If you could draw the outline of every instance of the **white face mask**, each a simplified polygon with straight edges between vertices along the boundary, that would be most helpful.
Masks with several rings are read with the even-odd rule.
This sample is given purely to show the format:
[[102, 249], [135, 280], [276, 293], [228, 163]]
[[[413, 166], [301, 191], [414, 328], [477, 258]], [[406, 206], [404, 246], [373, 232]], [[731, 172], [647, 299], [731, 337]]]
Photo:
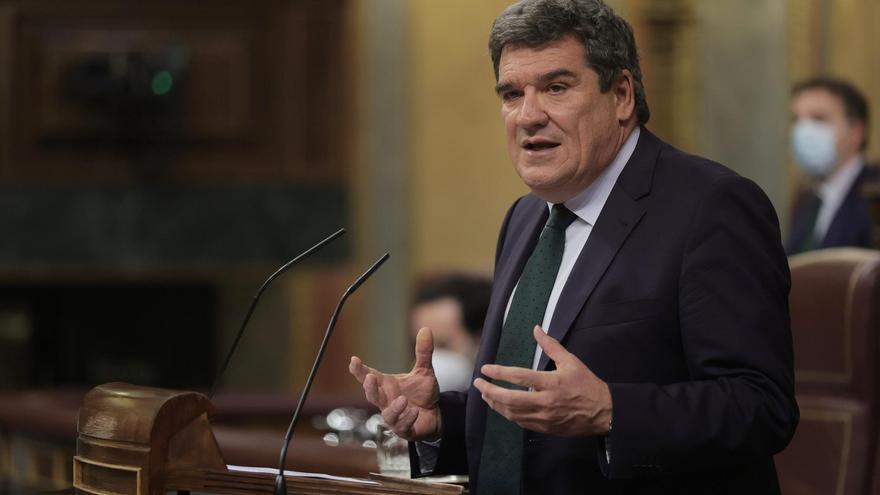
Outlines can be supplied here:
[[832, 170], [837, 160], [837, 155], [834, 129], [828, 124], [813, 120], [801, 119], [796, 122], [791, 131], [791, 140], [792, 150], [797, 162], [805, 172], [811, 176], [819, 178], [826, 177]]
[[432, 363], [439, 386], [440, 392], [451, 391], [466, 391], [470, 387], [475, 365], [473, 361], [466, 357], [458, 353], [445, 349], [435, 349], [432, 358]]

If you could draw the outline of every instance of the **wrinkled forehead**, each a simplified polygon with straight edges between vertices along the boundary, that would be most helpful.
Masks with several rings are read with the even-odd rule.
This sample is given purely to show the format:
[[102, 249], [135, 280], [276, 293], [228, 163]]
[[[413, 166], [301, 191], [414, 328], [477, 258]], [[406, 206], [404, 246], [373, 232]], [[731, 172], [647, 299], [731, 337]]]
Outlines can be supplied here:
[[563, 65], [572, 70], [576, 69], [589, 68], [587, 57], [586, 47], [579, 39], [572, 35], [568, 35], [561, 38], [542, 44], [531, 44], [516, 42], [506, 44], [502, 49], [499, 62], [499, 80], [503, 78], [505, 73], [543, 66], [554, 65], [558, 66]]
[[580, 48], [580, 52], [583, 56], [584, 64], [588, 63], [588, 49], [581, 37], [573, 32], [567, 32], [551, 39], [543, 40], [537, 42], [521, 40], [512, 40], [505, 43], [497, 54], [498, 60], [492, 60], [495, 62], [496, 78], [500, 71], [500, 66], [504, 59], [505, 55], [515, 51], [528, 50], [541, 52], [545, 49], [567, 41], [575, 42]]

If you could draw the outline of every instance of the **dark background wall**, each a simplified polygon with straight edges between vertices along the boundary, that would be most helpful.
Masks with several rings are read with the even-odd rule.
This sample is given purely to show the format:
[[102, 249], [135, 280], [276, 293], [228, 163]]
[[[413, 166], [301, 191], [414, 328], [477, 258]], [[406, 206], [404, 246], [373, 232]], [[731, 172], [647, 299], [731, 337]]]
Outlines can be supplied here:
[[[3, 388], [92, 386], [103, 381], [118, 380], [180, 388], [206, 388], [257, 286], [280, 264], [349, 221], [348, 98], [343, 1], [171, 1], [39, 0], [0, 2], [0, 316], [0, 346], [8, 356], [0, 362]], [[242, 361], [234, 361], [228, 382], [232, 387], [291, 391], [304, 372], [293, 370], [289, 357], [301, 354], [300, 364], [312, 356], [301, 344], [322, 330], [317, 313], [330, 303], [351, 254], [351, 240], [344, 238], [312, 260], [308, 275], [291, 274], [262, 304], [251, 331], [262, 335], [243, 341]]]

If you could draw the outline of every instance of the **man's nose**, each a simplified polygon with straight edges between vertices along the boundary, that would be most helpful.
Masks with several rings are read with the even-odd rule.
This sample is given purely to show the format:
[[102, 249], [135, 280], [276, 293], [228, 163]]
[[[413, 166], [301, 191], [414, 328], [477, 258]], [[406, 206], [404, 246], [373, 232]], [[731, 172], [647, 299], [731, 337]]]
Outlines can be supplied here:
[[527, 130], [545, 127], [548, 121], [548, 116], [542, 104], [539, 93], [532, 88], [527, 88], [523, 95], [522, 104], [518, 112], [517, 121], [518, 126]]

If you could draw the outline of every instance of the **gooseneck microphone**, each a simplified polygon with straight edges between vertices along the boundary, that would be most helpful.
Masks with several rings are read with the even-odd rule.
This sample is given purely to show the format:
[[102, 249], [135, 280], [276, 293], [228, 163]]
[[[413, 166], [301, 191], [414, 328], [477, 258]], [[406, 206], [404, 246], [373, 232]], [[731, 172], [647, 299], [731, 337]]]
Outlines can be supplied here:
[[346, 290], [340, 299], [332, 315], [302, 393], [287, 432], [281, 449], [278, 474], [275, 482], [274, 495], [287, 495], [287, 489], [284, 474], [286, 457], [289, 445], [304, 404], [317, 371], [328, 344], [330, 337], [339, 317], [342, 307], [351, 294], [361, 286], [390, 256], [387, 252], [381, 257]]
[[215, 378], [207, 398], [212, 399], [218, 387], [248, 323], [256, 307], [259, 300], [263, 293], [272, 281], [302, 260], [325, 246], [345, 233], [346, 229], [342, 228], [337, 231], [283, 265], [271, 275], [266, 280], [257, 291], [245, 316], [231, 347], [226, 356], [224, 361]]

